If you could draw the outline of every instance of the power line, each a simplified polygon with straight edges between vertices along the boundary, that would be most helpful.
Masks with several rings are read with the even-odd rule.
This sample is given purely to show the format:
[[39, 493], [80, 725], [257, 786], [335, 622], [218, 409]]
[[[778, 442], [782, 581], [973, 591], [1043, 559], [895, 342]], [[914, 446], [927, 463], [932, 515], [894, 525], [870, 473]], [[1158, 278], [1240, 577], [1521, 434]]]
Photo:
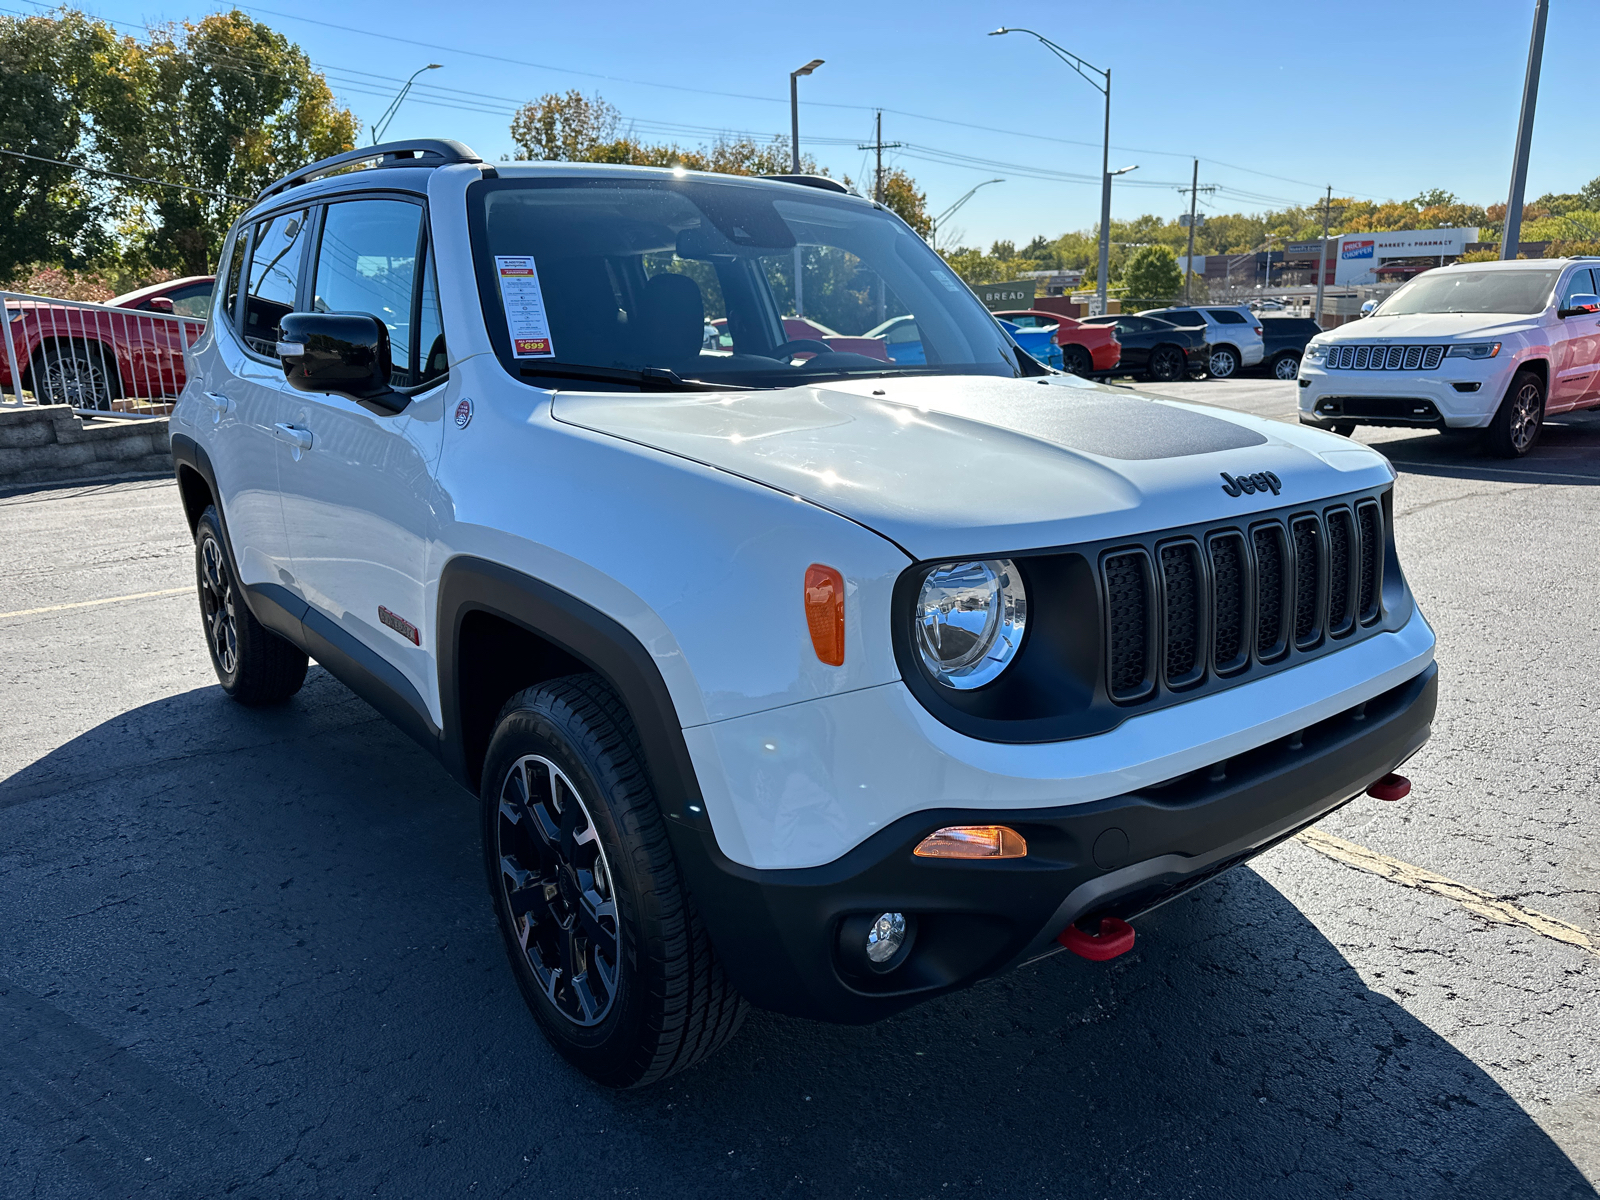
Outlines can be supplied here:
[[234, 195], [218, 189], [208, 189], [172, 183], [147, 177], [118, 172], [77, 163], [0, 148], [0, 154], [32, 161], [68, 167], [77, 170], [126, 181], [137, 182], [214, 197], [254, 203], [254, 198]]

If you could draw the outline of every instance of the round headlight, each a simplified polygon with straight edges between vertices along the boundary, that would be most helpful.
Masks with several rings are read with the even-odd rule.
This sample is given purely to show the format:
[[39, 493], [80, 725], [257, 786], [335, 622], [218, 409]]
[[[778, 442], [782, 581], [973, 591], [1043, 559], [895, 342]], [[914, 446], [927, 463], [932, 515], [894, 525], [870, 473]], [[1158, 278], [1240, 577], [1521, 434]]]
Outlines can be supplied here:
[[922, 585], [915, 614], [917, 646], [924, 664], [940, 683], [961, 690], [975, 689], [995, 679], [1017, 655], [1026, 624], [1026, 593], [1019, 573], [1009, 559], [948, 563], [930, 570]]

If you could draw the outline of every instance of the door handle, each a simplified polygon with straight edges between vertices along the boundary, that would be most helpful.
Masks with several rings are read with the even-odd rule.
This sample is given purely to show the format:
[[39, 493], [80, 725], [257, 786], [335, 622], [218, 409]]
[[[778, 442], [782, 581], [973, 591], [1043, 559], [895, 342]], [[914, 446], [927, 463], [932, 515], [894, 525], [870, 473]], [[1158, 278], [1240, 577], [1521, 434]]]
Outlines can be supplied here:
[[277, 440], [287, 443], [294, 449], [296, 459], [300, 452], [307, 451], [313, 447], [313, 436], [311, 431], [285, 423], [276, 423], [274, 427], [274, 435]]
[[219, 423], [223, 415], [234, 410], [235, 404], [231, 398], [218, 393], [204, 392], [204, 399], [213, 412], [213, 423]]

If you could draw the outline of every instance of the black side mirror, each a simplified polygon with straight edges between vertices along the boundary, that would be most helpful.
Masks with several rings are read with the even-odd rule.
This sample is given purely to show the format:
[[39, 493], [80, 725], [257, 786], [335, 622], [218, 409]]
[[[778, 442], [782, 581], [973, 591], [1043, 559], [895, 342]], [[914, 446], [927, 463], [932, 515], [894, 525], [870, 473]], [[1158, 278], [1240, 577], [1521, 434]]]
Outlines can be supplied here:
[[289, 386], [304, 392], [341, 394], [380, 413], [395, 414], [406, 408], [407, 398], [391, 388], [392, 358], [387, 328], [379, 318], [363, 313], [290, 313], [282, 317], [277, 351]]
[[1593, 315], [1600, 311], [1600, 297], [1592, 294], [1575, 294], [1568, 298], [1567, 305], [1558, 309], [1557, 316], [1562, 319], [1576, 315]]

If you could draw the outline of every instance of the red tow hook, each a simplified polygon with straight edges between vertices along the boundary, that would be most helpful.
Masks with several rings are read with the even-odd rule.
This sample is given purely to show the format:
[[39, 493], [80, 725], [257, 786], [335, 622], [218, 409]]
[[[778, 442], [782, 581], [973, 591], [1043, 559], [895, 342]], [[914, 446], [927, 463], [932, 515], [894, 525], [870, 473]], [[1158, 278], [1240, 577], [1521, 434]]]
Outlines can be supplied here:
[[1381, 801], [1398, 801], [1409, 795], [1412, 783], [1406, 777], [1391, 773], [1370, 786], [1366, 794]]
[[1098, 922], [1098, 933], [1091, 933], [1075, 923], [1070, 925], [1059, 934], [1057, 940], [1064, 947], [1083, 958], [1095, 961], [1106, 961], [1121, 955], [1134, 947], [1135, 931], [1128, 923], [1113, 917], [1101, 917]]

